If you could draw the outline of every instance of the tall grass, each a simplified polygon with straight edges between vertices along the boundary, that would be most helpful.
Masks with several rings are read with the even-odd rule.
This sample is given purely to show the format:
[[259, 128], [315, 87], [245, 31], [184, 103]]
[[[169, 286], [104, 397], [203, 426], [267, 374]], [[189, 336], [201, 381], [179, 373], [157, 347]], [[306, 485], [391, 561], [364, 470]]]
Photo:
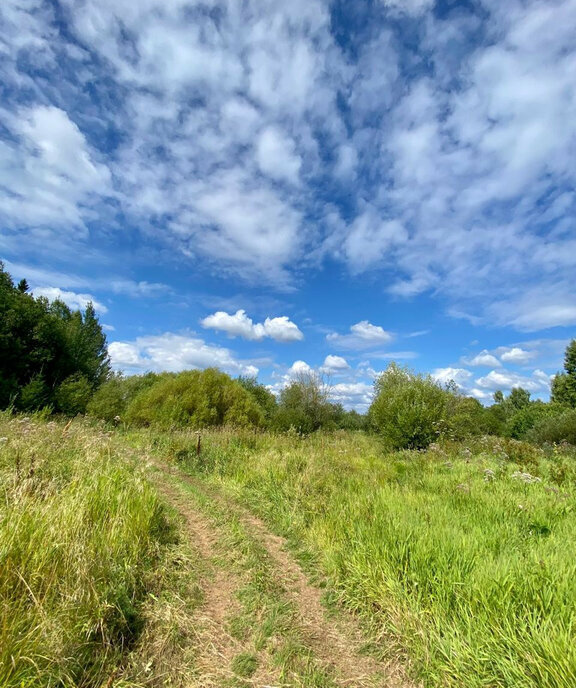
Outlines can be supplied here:
[[77, 423], [67, 428], [58, 423], [38, 423], [4, 414], [0, 415], [0, 595], [0, 685], [4, 687], [59, 686], [99, 686], [111, 681], [140, 626], [139, 604], [145, 593], [144, 586], [166, 528], [160, 503], [139, 469], [118, 458], [110, 448], [108, 436]]
[[383, 649], [395, 638], [398, 648], [407, 648], [419, 674], [429, 686], [497, 686], [567, 688], [576, 685], [576, 542], [574, 538], [575, 515], [576, 457], [567, 450], [542, 451], [515, 441], [480, 439], [469, 445], [434, 446], [428, 451], [385, 454], [375, 439], [359, 434], [319, 435], [303, 440], [294, 437], [214, 432], [204, 436], [204, 455], [198, 459], [192, 450], [194, 439], [183, 433], [155, 437], [153, 445], [160, 454], [172, 454], [191, 468], [235, 493], [301, 547], [329, 578], [329, 590], [362, 617], [375, 635], [386, 638]]

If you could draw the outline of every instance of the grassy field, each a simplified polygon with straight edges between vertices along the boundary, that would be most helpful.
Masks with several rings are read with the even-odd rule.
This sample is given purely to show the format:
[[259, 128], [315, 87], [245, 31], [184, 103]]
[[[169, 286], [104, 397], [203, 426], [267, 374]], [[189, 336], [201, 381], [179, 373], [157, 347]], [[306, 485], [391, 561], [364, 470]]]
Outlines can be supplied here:
[[[298, 598], [279, 566], [233, 505], [244, 505], [273, 531], [285, 536], [303, 567], [324, 591], [330, 607], [350, 610], [361, 622], [372, 650], [388, 661], [400, 660], [426, 686], [490, 686], [570, 688], [576, 684], [576, 544], [573, 536], [575, 520], [576, 457], [574, 449], [553, 447], [547, 450], [495, 438], [433, 447], [425, 452], [385, 453], [376, 438], [360, 433], [319, 434], [308, 437], [222, 430], [203, 433], [201, 455], [196, 454], [197, 437], [194, 432], [113, 431], [78, 420], [71, 423], [0, 416], [0, 618], [0, 686], [13, 687], [254, 685], [259, 676], [280, 676], [285, 686], [340, 685], [325, 668], [330, 665], [329, 646], [309, 645], [299, 625]], [[236, 576], [239, 589], [228, 589], [231, 616], [223, 615], [222, 650], [213, 662], [208, 648], [217, 646], [214, 625], [201, 629], [211, 605], [220, 598], [217, 581]], [[157, 465], [169, 466], [178, 500], [169, 511]], [[231, 661], [220, 682], [204, 683], [203, 672], [227, 652]], [[197, 526], [186, 525], [190, 547], [180, 539], [187, 507]]]
[[0, 685], [4, 687], [105, 685], [121, 664], [142, 627], [141, 604], [169, 529], [161, 505], [151, 485], [145, 479], [140, 467], [118, 457], [110, 447], [110, 436], [76, 423], [67, 429], [64, 423], [36, 422], [3, 414], [0, 418], [0, 606]]
[[384, 456], [377, 439], [361, 434], [318, 435], [305, 438], [211, 431], [203, 436], [203, 453], [198, 459], [194, 450], [196, 439], [192, 434], [128, 435], [127, 440], [165, 459], [174, 460], [193, 473], [219, 485], [243, 501], [292, 542], [311, 572], [325, 576], [332, 599], [357, 612], [384, 652], [408, 653], [417, 674], [430, 686], [517, 686], [566, 687], [576, 685], [576, 543], [574, 539], [576, 460], [573, 450], [553, 448], [546, 452], [514, 441], [490, 439], [432, 448], [425, 452], [402, 452]]

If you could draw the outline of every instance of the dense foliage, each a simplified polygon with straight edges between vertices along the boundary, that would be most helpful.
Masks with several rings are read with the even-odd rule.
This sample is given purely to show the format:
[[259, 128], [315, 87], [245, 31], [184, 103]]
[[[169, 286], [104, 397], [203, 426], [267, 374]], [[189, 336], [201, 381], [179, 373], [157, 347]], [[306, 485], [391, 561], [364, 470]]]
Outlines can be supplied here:
[[48, 406], [55, 410], [70, 414], [83, 413], [92, 394], [108, 377], [110, 369], [105, 336], [91, 304], [87, 306], [84, 313], [73, 311], [60, 300], [50, 303], [46, 298], [35, 298], [30, 292], [24, 279], [16, 286], [0, 262], [0, 408], [11, 406], [26, 412]]
[[264, 412], [252, 394], [245, 389], [240, 383], [214, 368], [209, 368], [202, 371], [195, 370], [174, 374], [167, 373], [160, 375], [152, 385], [139, 391], [126, 408], [125, 420], [129, 423], [138, 426], [174, 427], [188, 425], [195, 427], [204, 427], [222, 425], [247, 426], [263, 426], [265, 418]]
[[392, 363], [375, 381], [373, 402], [365, 416], [331, 401], [331, 390], [319, 374], [311, 372], [301, 374], [284, 386], [277, 397], [254, 377], [240, 377], [235, 379], [216, 369], [130, 376], [111, 373], [105, 337], [91, 304], [82, 312], [72, 310], [60, 300], [51, 302], [30, 294], [25, 279], [16, 286], [0, 262], [0, 409], [10, 407], [27, 412], [45, 408], [71, 416], [86, 412], [102, 420], [140, 426], [201, 428], [220, 425], [247, 426], [307, 434], [323, 429], [370, 430], [380, 436], [387, 447], [394, 449], [423, 449], [438, 439], [463, 439], [476, 435], [494, 435], [539, 443], [576, 442], [576, 401], [576, 339], [566, 349], [564, 371], [553, 378], [550, 403], [532, 399], [528, 390], [513, 388], [507, 397], [499, 390], [494, 395], [494, 403], [486, 408], [476, 399], [462, 395], [455, 384], [441, 385], [430, 376], [415, 373]]

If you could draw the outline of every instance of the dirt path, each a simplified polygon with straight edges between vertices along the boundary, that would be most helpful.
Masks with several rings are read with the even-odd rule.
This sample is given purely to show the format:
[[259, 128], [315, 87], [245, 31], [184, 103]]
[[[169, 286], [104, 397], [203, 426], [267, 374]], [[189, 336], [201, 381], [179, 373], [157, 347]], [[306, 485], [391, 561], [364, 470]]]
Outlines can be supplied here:
[[[219, 555], [219, 534], [209, 521], [193, 506], [188, 497], [175, 486], [167, 481], [159, 481], [157, 485], [159, 493], [178, 511], [185, 521], [185, 531], [190, 540], [190, 545], [197, 550], [208, 569], [201, 582], [203, 601], [199, 612], [194, 620], [198, 630], [196, 638], [198, 651], [195, 660], [198, 677], [194, 684], [195, 688], [213, 688], [231, 684], [234, 677], [232, 668], [233, 659], [246, 650], [243, 644], [229, 633], [229, 622], [239, 607], [237, 593], [245, 583], [234, 571], [220, 567], [214, 564]], [[276, 683], [277, 673], [261, 662], [257, 677], [261, 686]]]
[[[186, 483], [213, 503], [217, 504], [219, 509], [239, 520], [254, 539], [264, 549], [286, 598], [295, 610], [294, 617], [304, 643], [330, 679], [325, 683], [294, 678], [294, 682], [279, 679], [273, 662], [260, 658], [259, 670], [245, 685], [276, 688], [295, 686], [334, 686], [362, 688], [413, 688], [414, 684], [407, 679], [401, 665], [394, 663], [384, 664], [360, 652], [366, 642], [353, 617], [340, 613], [337, 618], [328, 618], [321, 600], [323, 592], [311, 584], [295, 559], [287, 549], [285, 540], [269, 531], [261, 520], [214, 489], [170, 466], [155, 464], [159, 470], [157, 483], [162, 494], [186, 519], [189, 534], [204, 559], [214, 558], [219, 536], [217, 528], [177, 483]], [[243, 651], [242, 645], [227, 630], [229, 618], [238, 604], [235, 594], [242, 586], [243, 582], [234, 572], [216, 568], [204, 591], [205, 599], [199, 644], [198, 667], [201, 675], [198, 686], [237, 685], [221, 682], [231, 675], [230, 665], [234, 657]]]

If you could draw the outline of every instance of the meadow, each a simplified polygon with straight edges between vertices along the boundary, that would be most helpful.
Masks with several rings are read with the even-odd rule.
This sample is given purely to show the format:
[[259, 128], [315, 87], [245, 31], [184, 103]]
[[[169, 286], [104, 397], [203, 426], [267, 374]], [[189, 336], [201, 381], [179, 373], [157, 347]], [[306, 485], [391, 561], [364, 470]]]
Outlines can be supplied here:
[[2, 486], [0, 505], [0, 686], [104, 686], [123, 660], [142, 627], [141, 604], [153, 577], [153, 571], [170, 530], [161, 502], [141, 467], [117, 455], [111, 448], [110, 435], [80, 423], [50, 422], [2, 413], [0, 417], [0, 478]]
[[203, 435], [203, 454], [195, 456], [195, 437], [183, 432], [151, 436], [130, 435], [130, 442], [149, 442], [147, 450], [172, 460], [239, 499], [291, 542], [309, 573], [322, 579], [329, 599], [361, 616], [366, 630], [381, 652], [407, 657], [414, 672], [427, 686], [536, 686], [556, 688], [576, 685], [575, 603], [576, 599], [576, 545], [573, 537], [575, 516], [576, 452], [567, 446], [539, 449], [524, 443], [498, 438], [476, 438], [468, 442], [433, 445], [429, 450], [385, 453], [378, 438], [362, 433], [321, 433], [303, 438], [297, 436], [215, 431]]
[[[310, 435], [232, 429], [203, 430], [199, 455], [197, 434], [191, 430], [110, 428], [81, 418], [69, 424], [40, 417], [29, 419], [4, 413], [0, 419], [0, 470], [3, 488], [0, 515], [0, 686], [131, 686], [204, 685], [178, 664], [203, 636], [191, 632], [194, 617], [179, 620], [178, 652], [170, 652], [170, 676], [188, 675], [185, 683], [151, 672], [149, 654], [174, 635], [174, 604], [157, 607], [156, 600], [177, 599], [178, 614], [192, 610], [202, 595], [175, 582], [175, 570], [188, 567], [191, 577], [203, 565], [192, 557], [173, 557], [178, 519], [165, 505], [165, 496], [155, 488], [155, 465], [169, 465], [177, 482], [187, 476], [258, 516], [270, 530], [285, 537], [305, 572], [322, 590], [328, 610], [348, 609], [361, 623], [370, 651], [381, 659], [401, 661], [413, 678], [426, 686], [497, 686], [567, 688], [576, 685], [574, 496], [576, 483], [576, 451], [568, 446], [539, 448], [512, 440], [485, 437], [435, 444], [424, 451], [386, 451], [377, 436], [351, 431], [321, 432]], [[172, 625], [160, 643], [155, 629], [166, 615]], [[339, 685], [303, 679], [286, 685]], [[255, 685], [246, 678], [238, 682], [209, 685]]]

